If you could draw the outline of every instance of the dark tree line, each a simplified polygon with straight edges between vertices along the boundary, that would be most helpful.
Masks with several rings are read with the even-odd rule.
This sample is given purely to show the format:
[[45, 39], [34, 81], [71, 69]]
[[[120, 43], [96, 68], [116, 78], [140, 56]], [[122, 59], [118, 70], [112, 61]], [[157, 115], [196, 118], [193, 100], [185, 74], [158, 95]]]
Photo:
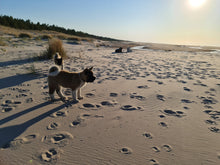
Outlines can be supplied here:
[[0, 15], [0, 25], [6, 26], [18, 29], [33, 30], [48, 30], [65, 33], [66, 34], [74, 35], [82, 37], [86, 37], [93, 38], [97, 39], [104, 40], [116, 41], [116, 39], [115, 39], [104, 37], [92, 35], [84, 32], [78, 31], [73, 30], [75, 29], [65, 29], [65, 28], [54, 25], [45, 24], [45, 23], [42, 24], [38, 22], [36, 23], [31, 22], [30, 20], [26, 20], [15, 18], [11, 17], [13, 16], [9, 16], [3, 15], [5, 16]]

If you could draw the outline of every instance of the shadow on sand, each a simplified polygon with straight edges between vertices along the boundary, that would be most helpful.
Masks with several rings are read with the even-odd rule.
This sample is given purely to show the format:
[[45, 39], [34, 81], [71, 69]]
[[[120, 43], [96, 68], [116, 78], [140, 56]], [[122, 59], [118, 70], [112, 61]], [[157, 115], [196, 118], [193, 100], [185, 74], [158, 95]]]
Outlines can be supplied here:
[[15, 60], [9, 61], [0, 62], [0, 67], [2, 67], [14, 65], [21, 65], [34, 62], [34, 61], [45, 60], [43, 57], [40, 57], [36, 56], [38, 57], [33, 57], [22, 59]]
[[43, 76], [32, 74], [28, 73], [30, 74], [20, 74], [4, 78], [0, 79], [0, 89], [6, 88], [18, 85], [23, 83], [27, 81], [33, 80], [38, 78], [42, 78]]
[[[10, 142], [20, 135], [21, 134], [29, 127], [43, 119], [47, 117], [53, 113], [65, 108], [65, 104], [63, 104], [59, 106], [50, 110], [36, 117], [21, 124], [11, 126], [0, 128], [0, 137], [1, 135], [0, 142], [0, 148], [6, 148], [10, 147]], [[27, 113], [38, 109], [44, 106], [46, 106], [50, 104], [50, 102], [46, 102], [25, 110], [21, 112], [15, 114], [4, 119], [0, 120], [0, 123], [3, 124], [18, 117]]]

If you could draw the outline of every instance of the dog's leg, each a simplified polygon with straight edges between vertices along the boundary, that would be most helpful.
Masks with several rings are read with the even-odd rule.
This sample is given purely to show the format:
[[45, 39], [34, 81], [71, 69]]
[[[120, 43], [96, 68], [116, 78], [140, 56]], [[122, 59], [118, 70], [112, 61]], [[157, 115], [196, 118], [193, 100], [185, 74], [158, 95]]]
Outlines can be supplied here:
[[77, 91], [77, 97], [79, 100], [83, 99], [83, 98], [80, 93], [81, 93], [81, 89], [79, 88]]
[[56, 90], [57, 93], [59, 97], [63, 100], [65, 100], [65, 96], [63, 96], [61, 89], [61, 87], [58, 87]]
[[54, 101], [55, 99], [54, 94], [55, 90], [56, 89], [50, 86], [49, 87], [49, 95], [51, 99], [51, 101]]
[[51, 99], [51, 101], [54, 101], [55, 100], [54, 93], [53, 94], [49, 94], [49, 95]]
[[76, 90], [72, 90], [73, 103], [74, 102], [78, 102], [78, 100], [76, 98]]

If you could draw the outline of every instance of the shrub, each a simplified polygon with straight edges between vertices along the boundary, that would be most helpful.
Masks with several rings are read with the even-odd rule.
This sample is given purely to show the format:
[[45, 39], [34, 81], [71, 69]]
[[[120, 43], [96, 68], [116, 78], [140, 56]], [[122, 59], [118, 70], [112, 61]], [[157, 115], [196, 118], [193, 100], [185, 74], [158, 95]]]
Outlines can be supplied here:
[[42, 58], [48, 59], [52, 59], [54, 54], [57, 52], [63, 57], [61, 58], [65, 58], [63, 59], [67, 58], [65, 50], [64, 50], [62, 41], [58, 39], [54, 38], [50, 40], [49, 39], [48, 45], [49, 43], [47, 50], [43, 53], [43, 57]]
[[20, 33], [19, 36], [19, 38], [31, 38], [32, 36], [30, 34], [26, 33]]
[[0, 46], [6, 46], [7, 45], [0, 37]]
[[46, 40], [52, 39], [52, 36], [50, 35], [43, 35], [42, 37], [41, 35], [41, 39]]
[[91, 38], [83, 38], [82, 41], [88, 42], [92, 43], [93, 41], [93, 39]]
[[56, 36], [58, 37], [57, 38], [61, 39], [62, 40], [68, 39], [66, 38], [68, 37], [64, 34], [60, 34]]
[[80, 41], [82, 40], [78, 37], [68, 37], [67, 39], [71, 41]]

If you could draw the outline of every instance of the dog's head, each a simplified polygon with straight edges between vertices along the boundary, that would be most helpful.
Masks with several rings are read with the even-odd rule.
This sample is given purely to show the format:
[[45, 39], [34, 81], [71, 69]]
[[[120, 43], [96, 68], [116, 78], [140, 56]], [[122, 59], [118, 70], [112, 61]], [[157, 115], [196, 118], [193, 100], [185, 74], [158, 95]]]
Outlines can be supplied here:
[[63, 60], [61, 56], [60, 56], [58, 52], [54, 55], [54, 61], [56, 65], [62, 65], [63, 64]]
[[93, 75], [92, 69], [94, 68], [92, 66], [91, 68], [87, 69], [89, 68], [84, 69], [84, 71], [82, 73], [83, 80], [86, 82], [95, 82], [93, 81], [97, 78]]

